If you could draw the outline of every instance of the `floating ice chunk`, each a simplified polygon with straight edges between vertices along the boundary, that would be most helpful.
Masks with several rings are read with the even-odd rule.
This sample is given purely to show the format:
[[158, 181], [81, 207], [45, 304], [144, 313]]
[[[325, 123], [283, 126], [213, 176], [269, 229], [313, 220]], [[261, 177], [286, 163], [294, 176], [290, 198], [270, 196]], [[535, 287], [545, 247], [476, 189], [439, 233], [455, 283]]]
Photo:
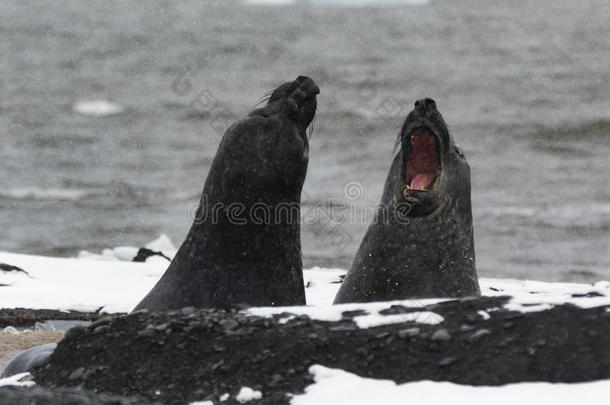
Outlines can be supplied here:
[[87, 116], [96, 117], [105, 117], [119, 114], [124, 111], [123, 107], [116, 103], [111, 102], [106, 100], [90, 100], [86, 101], [82, 100], [74, 104], [73, 109], [76, 113]]
[[177, 249], [169, 237], [165, 234], [161, 234], [158, 238], [152, 241], [145, 245], [146, 248], [155, 251], [159, 251], [170, 258], [174, 257], [177, 251]]

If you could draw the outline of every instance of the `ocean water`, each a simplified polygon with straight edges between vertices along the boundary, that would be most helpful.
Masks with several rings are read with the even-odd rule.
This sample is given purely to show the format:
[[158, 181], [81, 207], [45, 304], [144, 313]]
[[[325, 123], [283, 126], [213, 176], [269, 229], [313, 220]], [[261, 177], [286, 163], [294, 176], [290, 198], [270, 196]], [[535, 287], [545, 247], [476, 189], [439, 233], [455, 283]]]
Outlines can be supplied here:
[[302, 73], [313, 77], [321, 87], [304, 194], [302, 240], [305, 266], [348, 267], [368, 224], [367, 210], [379, 201], [399, 126], [415, 100], [427, 96], [434, 98], [471, 164], [477, 262], [480, 275], [548, 280], [592, 281], [610, 278], [610, 23], [610, 2], [590, 0], [488, 1], [285, 1], [283, 5], [246, 1], [170, 1], [126, 2], [99, 0], [41, 2], [6, 0], [0, 9], [0, 136], [2, 147], [0, 166], [0, 250], [71, 257], [83, 250], [96, 251], [119, 245], [140, 246], [166, 232], [178, 246], [186, 234], [208, 170], [224, 129], [234, 120], [250, 111], [267, 91]]

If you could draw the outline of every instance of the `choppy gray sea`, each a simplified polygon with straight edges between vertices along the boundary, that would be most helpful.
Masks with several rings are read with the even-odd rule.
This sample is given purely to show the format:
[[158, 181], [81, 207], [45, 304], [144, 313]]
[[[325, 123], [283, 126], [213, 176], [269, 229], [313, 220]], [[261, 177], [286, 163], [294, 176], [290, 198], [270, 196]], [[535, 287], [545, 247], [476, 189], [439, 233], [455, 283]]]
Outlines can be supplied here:
[[343, 221], [333, 222], [332, 208], [342, 204], [357, 213], [378, 202], [391, 159], [395, 136], [414, 100], [426, 96], [434, 98], [471, 163], [477, 259], [480, 275], [551, 280], [593, 281], [610, 277], [610, 2], [590, 0], [413, 1], [420, 4], [361, 6], [327, 6], [323, 0], [270, 7], [238, 1], [164, 1], [130, 2], [102, 0], [45, 2], [4, 0], [0, 9], [0, 250], [64, 256], [120, 245], [141, 245], [166, 232], [178, 246], [190, 227], [192, 207], [196, 205], [220, 137], [231, 121], [251, 110], [268, 90], [303, 73], [314, 78], [322, 88], [312, 141], [303, 212], [317, 214], [302, 226], [304, 265], [348, 268], [368, 224], [348, 214]]

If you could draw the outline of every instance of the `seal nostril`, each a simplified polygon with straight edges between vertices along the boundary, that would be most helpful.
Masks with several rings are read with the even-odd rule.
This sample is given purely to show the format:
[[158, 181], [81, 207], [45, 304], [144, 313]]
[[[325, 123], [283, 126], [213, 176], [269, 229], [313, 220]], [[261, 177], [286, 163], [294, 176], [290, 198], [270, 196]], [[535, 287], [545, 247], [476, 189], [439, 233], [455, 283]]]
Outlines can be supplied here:
[[416, 101], [415, 103], [415, 107], [423, 109], [425, 111], [432, 109], [436, 109], [436, 104], [434, 100], [430, 98], [424, 98], [426, 99], [421, 99]]
[[307, 76], [298, 76], [296, 80], [295, 80], [299, 87], [305, 92], [309, 95], [316, 95], [320, 93], [320, 89], [314, 81], [314, 80]]

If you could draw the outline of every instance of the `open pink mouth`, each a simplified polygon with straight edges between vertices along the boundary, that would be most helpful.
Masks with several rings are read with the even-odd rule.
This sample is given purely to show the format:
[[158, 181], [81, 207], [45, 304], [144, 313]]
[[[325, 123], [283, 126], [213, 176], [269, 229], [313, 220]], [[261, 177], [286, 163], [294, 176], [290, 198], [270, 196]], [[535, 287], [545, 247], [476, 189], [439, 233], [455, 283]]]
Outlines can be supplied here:
[[407, 166], [406, 170], [407, 176], [407, 188], [421, 191], [429, 190], [435, 179], [439, 170], [439, 156], [436, 147], [436, 140], [434, 136], [428, 133], [418, 131], [411, 135], [411, 150], [407, 159]]

